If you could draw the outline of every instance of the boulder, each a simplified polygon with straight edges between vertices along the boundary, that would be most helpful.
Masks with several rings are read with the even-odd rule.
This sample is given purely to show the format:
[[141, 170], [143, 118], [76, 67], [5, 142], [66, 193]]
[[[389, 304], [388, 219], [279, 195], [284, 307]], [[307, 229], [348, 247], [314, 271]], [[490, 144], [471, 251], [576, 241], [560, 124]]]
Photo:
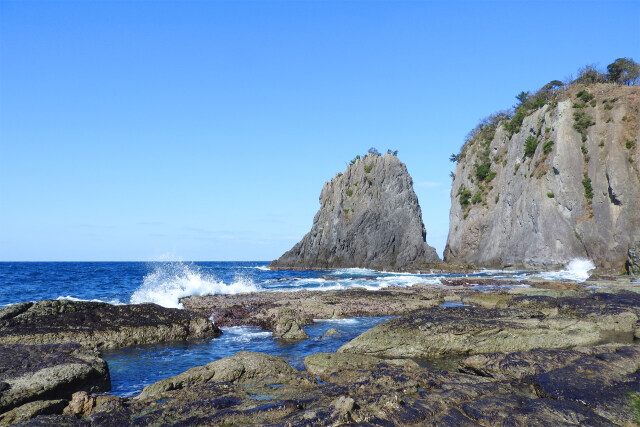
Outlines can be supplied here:
[[[0, 395], [0, 413], [37, 400], [48, 400], [71, 399], [73, 393], [78, 391], [97, 392], [109, 391], [111, 385], [107, 364], [94, 350], [82, 347], [78, 344], [61, 344], [57, 345], [0, 345], [0, 380], [3, 385]], [[28, 410], [41, 411], [34, 406]]]
[[4, 413], [0, 414], [0, 426], [11, 425], [29, 420], [41, 415], [50, 415], [59, 413], [67, 406], [67, 401], [62, 399], [56, 400], [40, 400], [27, 403]]
[[266, 354], [246, 351], [241, 351], [232, 356], [215, 361], [203, 366], [193, 368], [176, 376], [162, 380], [144, 388], [138, 399], [143, 399], [169, 391], [211, 382], [254, 383], [272, 384], [281, 381], [289, 380], [297, 375], [297, 371], [286, 362], [280, 358]]

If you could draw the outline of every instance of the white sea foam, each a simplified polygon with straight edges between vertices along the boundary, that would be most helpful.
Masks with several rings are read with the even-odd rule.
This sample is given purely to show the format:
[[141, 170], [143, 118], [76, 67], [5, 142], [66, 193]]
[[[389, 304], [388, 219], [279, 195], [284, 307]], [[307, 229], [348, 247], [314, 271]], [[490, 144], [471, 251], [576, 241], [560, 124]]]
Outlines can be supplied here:
[[264, 338], [272, 336], [272, 331], [263, 331], [257, 327], [247, 326], [233, 326], [231, 327], [224, 327], [220, 328], [223, 332], [223, 339], [235, 342], [249, 342], [254, 339], [260, 338]]
[[596, 267], [591, 260], [582, 258], [576, 258], [569, 262], [564, 270], [540, 273], [535, 275], [544, 279], [553, 280], [566, 280], [580, 282], [586, 281], [590, 275], [589, 271], [596, 268]]
[[[318, 291], [341, 290], [353, 288], [359, 288], [369, 290], [380, 290], [391, 286], [404, 287], [409, 287], [418, 284], [441, 285], [440, 278], [434, 277], [428, 277], [412, 274], [404, 274], [402, 275], [381, 276], [374, 279], [358, 277], [350, 277], [332, 279], [320, 278], [301, 278], [293, 279], [289, 282], [279, 282], [286, 286], [278, 289], [272, 289], [279, 291], [293, 291], [303, 289], [313, 291]], [[265, 283], [278, 283], [278, 281], [270, 280]], [[357, 269], [363, 271], [363, 269]]]
[[131, 295], [131, 303], [152, 302], [165, 307], [178, 308], [184, 308], [179, 302], [179, 298], [195, 295], [231, 294], [253, 292], [261, 290], [251, 279], [241, 276], [236, 276], [232, 283], [227, 284], [213, 276], [201, 272], [197, 266], [178, 262], [174, 263], [162, 263], [156, 264], [155, 269], [144, 277], [142, 285]]
[[341, 275], [352, 276], [375, 276], [379, 274], [377, 271], [371, 269], [359, 268], [345, 268], [341, 269], [337, 269], [331, 272], [332, 275], [343, 276]]
[[314, 319], [312, 320], [316, 323], [328, 323], [346, 325], [352, 324], [356, 324], [358, 323], [358, 319], [354, 318], [350, 318], [336, 319], [330, 318], [332, 319]]
[[99, 299], [92, 299], [90, 300], [77, 298], [70, 296], [60, 296], [55, 299], [57, 300], [64, 300], [78, 302], [98, 302], [103, 303], [106, 302]]

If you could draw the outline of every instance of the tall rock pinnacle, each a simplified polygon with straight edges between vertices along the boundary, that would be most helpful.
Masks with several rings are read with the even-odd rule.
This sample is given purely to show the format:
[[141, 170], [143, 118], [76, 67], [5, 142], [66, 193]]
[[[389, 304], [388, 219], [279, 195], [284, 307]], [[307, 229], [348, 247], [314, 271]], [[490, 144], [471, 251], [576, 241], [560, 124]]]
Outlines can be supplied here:
[[319, 199], [321, 207], [315, 216], [311, 230], [291, 249], [269, 265], [278, 268], [333, 268], [356, 267], [382, 269], [420, 268], [427, 264], [441, 261], [435, 250], [426, 243], [426, 231], [422, 221], [421, 211], [411, 178], [404, 164], [394, 155], [370, 154], [354, 161], [343, 173], [338, 175], [324, 185]]

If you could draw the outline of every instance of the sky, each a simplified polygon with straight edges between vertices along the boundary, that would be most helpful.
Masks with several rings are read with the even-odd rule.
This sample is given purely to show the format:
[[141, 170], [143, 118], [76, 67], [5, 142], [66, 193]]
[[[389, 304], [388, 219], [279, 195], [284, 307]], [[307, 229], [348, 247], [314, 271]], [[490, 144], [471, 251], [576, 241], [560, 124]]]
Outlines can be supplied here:
[[516, 104], [515, 96], [523, 90], [534, 91], [550, 81], [576, 77], [579, 68], [593, 63], [603, 69], [620, 56], [640, 60], [640, 2], [608, 0], [508, 1], [70, 1], [0, 0], [0, 261], [30, 261], [273, 260], [309, 232], [323, 184], [371, 147], [396, 150], [413, 178], [427, 232], [427, 241], [442, 254], [448, 231], [452, 164], [448, 156], [459, 151], [466, 135], [483, 117]]

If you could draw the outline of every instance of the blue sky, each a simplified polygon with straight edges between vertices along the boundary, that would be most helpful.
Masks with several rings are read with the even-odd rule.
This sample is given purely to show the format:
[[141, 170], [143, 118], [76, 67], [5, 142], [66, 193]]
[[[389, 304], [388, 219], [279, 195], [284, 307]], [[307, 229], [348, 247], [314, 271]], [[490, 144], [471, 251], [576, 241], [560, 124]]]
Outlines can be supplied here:
[[190, 260], [271, 260], [290, 248], [310, 229], [323, 183], [345, 168], [350, 159], [372, 147], [398, 150], [414, 180], [430, 242], [442, 254], [448, 230], [450, 154], [458, 151], [467, 133], [482, 117], [515, 104], [515, 95], [523, 90], [535, 90], [551, 80], [572, 77], [583, 65], [596, 64], [603, 68], [618, 57], [640, 58], [640, 2], [636, 1], [227, 1], [0, 1], [0, 260], [151, 260], [167, 258]]

